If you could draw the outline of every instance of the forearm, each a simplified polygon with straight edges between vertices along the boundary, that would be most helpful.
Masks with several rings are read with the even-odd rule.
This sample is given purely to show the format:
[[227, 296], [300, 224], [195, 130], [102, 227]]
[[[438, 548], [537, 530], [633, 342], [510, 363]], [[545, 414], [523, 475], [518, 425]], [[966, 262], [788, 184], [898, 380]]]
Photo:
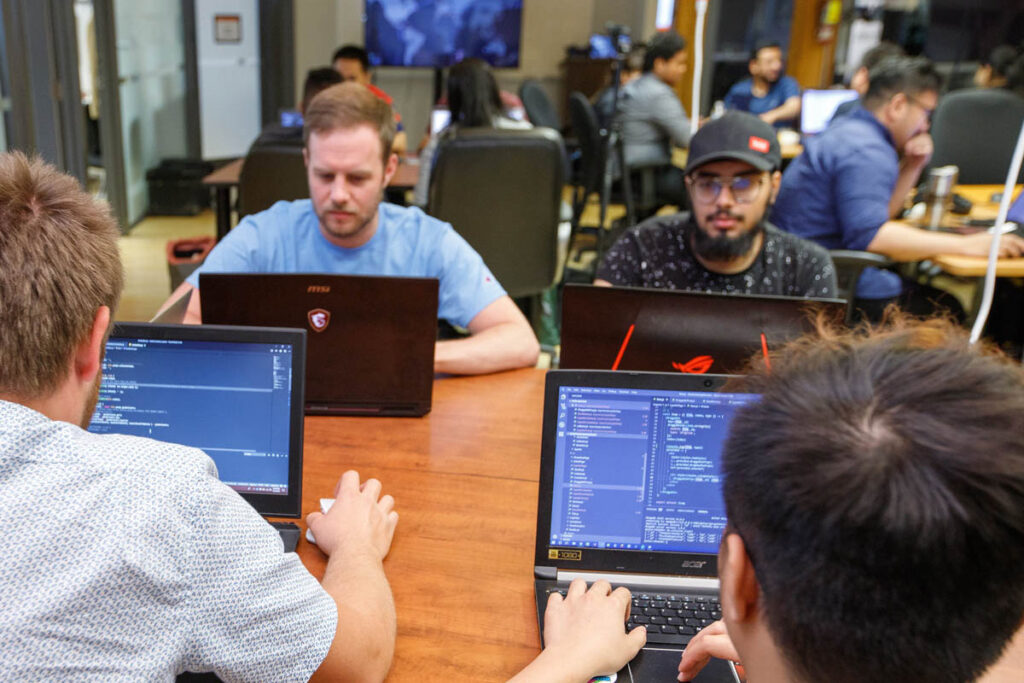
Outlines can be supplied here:
[[334, 600], [338, 609], [338, 626], [332, 647], [313, 680], [348, 681], [382, 681], [390, 668], [394, 652], [396, 635], [396, 613], [393, 598], [380, 560], [368, 554], [359, 556], [337, 553], [329, 560], [321, 585]]
[[490, 327], [464, 339], [440, 341], [436, 344], [434, 366], [435, 372], [466, 375], [483, 374], [535, 365], [539, 354], [539, 344], [528, 323], [524, 320], [504, 322]]
[[906, 199], [909, 194], [916, 186], [922, 170], [921, 166], [906, 164], [901, 164], [900, 170], [889, 203], [889, 214], [890, 218], [897, 218], [902, 211], [905, 205]]
[[868, 246], [867, 251], [886, 255], [897, 261], [914, 261], [931, 257], [940, 254], [957, 254], [963, 252], [963, 238], [957, 235], [923, 230], [895, 221], [888, 221], [881, 226]]
[[773, 124], [777, 121], [782, 120], [791, 120], [799, 116], [801, 103], [799, 98], [790, 98], [780, 106], [761, 115], [761, 118], [767, 122]]

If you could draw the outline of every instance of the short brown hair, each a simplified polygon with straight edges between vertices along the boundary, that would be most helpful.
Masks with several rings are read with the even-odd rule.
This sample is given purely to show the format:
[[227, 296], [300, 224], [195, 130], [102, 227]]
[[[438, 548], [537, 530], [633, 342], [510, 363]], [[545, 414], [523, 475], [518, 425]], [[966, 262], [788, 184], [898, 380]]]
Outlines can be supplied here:
[[20, 152], [0, 153], [0, 391], [25, 399], [36, 399], [57, 388], [67, 371], [67, 365], [76, 344], [80, 343], [89, 333], [99, 307], [108, 305], [113, 316], [123, 287], [123, 271], [117, 244], [119, 230], [106, 205], [94, 200], [81, 189], [77, 181], [37, 158], [30, 159]]
[[304, 115], [304, 141], [307, 147], [311, 133], [328, 133], [338, 129], [346, 129], [366, 125], [378, 130], [382, 152], [382, 160], [385, 166], [391, 153], [392, 144], [396, 134], [396, 125], [393, 110], [389, 103], [379, 97], [365, 85], [354, 83], [341, 83], [325, 89], [314, 97]]
[[855, 681], [973, 681], [998, 655], [1020, 625], [1024, 602], [1024, 369], [990, 347], [969, 344], [966, 331], [943, 319], [918, 321], [890, 311], [888, 325], [851, 331], [820, 328], [818, 337], [795, 342], [770, 356], [770, 364], [752, 364], [752, 373], [731, 387], [762, 397], [736, 411], [722, 456], [723, 490], [730, 525], [743, 539], [760, 587], [760, 602], [769, 630], [800, 680], [851, 683]]

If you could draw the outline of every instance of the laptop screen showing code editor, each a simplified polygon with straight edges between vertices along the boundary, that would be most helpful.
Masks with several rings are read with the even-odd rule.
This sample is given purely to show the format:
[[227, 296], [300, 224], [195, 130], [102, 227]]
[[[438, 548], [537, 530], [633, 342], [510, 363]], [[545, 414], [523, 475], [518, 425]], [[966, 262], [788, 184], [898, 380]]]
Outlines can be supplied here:
[[293, 348], [291, 344], [261, 343], [113, 336], [107, 341], [99, 399], [88, 431], [96, 433], [115, 433], [133, 435], [199, 448], [214, 460], [221, 480], [240, 493], [282, 496], [289, 495], [289, 453], [291, 434]]
[[720, 457], [731, 417], [737, 408], [758, 398], [752, 394], [603, 387], [562, 386], [559, 393], [550, 535], [551, 546], [716, 554], [726, 520], [720, 477]]

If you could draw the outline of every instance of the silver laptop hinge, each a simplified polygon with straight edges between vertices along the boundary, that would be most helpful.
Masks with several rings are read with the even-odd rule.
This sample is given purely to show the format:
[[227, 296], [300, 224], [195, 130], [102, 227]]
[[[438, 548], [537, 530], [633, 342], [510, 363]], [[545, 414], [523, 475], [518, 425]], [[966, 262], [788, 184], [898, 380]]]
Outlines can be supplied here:
[[718, 578], [678, 576], [622, 574], [598, 572], [581, 572], [557, 571], [557, 581], [567, 583], [577, 578], [581, 578], [588, 583], [603, 579], [613, 584], [626, 584], [634, 586], [658, 586], [683, 589], [718, 590], [720, 585]]

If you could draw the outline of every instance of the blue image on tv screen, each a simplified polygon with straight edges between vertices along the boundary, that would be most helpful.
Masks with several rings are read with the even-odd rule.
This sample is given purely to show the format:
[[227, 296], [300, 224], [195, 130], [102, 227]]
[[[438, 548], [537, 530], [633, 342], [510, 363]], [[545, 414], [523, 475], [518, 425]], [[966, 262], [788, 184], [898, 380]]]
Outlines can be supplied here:
[[372, 65], [389, 66], [441, 67], [452, 65], [468, 57], [481, 58], [496, 67], [517, 67], [519, 62], [522, 10], [522, 0], [365, 0], [365, 45]]

